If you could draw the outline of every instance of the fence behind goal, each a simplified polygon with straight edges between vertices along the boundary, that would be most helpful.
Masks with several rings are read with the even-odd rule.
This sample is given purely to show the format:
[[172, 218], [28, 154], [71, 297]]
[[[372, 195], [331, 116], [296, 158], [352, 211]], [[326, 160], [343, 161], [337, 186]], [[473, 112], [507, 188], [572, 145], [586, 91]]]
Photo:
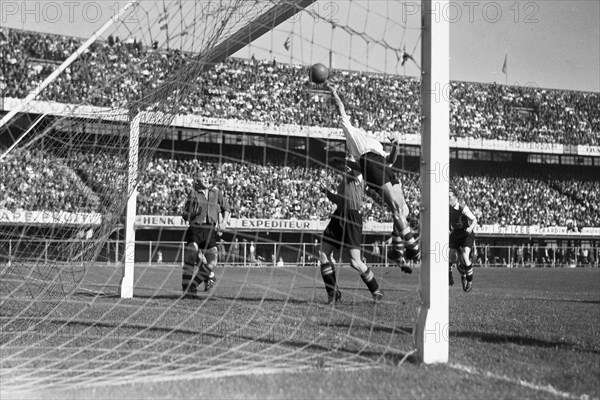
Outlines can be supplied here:
[[[474, 265], [480, 267], [599, 267], [600, 247], [587, 247], [581, 246], [566, 248], [499, 246], [483, 245], [475, 249], [473, 260]], [[305, 267], [317, 265], [317, 246], [313, 243], [276, 243], [243, 241], [238, 243], [232, 242], [218, 242], [219, 264], [223, 266], [264, 267], [292, 266]], [[0, 240], [0, 247], [10, 261], [27, 261], [31, 255], [30, 250], [32, 245], [39, 249], [43, 249], [43, 256], [35, 255], [36, 259], [46, 263], [53, 262], [83, 263], [80, 256], [92, 243], [86, 240], [69, 240], [37, 239], [36, 243], [7, 240]], [[185, 243], [178, 241], [136, 241], [135, 254], [135, 262], [140, 264], [155, 265], [168, 264], [183, 265]], [[387, 244], [381, 244], [376, 251], [372, 244], [362, 244], [362, 253], [365, 261], [372, 266], [394, 267], [398, 265], [387, 259]], [[100, 264], [118, 264], [123, 261], [124, 245], [123, 241], [111, 240], [105, 243], [96, 261]], [[335, 254], [334, 258], [341, 263], [348, 263], [345, 255]], [[65, 247], [72, 250], [68, 253], [64, 252]]]

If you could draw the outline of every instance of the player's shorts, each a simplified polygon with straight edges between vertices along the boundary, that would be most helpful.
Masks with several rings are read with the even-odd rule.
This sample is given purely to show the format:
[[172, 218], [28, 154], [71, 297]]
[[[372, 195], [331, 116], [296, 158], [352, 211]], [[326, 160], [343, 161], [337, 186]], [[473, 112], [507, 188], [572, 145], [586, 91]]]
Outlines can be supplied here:
[[389, 166], [386, 158], [376, 153], [370, 152], [365, 154], [360, 158], [359, 163], [362, 170], [363, 177], [367, 185], [372, 189], [381, 194], [382, 188], [385, 183], [390, 182], [394, 185], [400, 182], [399, 181]]
[[200, 251], [203, 251], [217, 246], [216, 241], [216, 230], [214, 226], [206, 224], [208, 225], [190, 226], [186, 232], [185, 239], [186, 243], [196, 243]]
[[458, 229], [450, 232], [449, 243], [449, 248], [454, 250], [458, 250], [460, 248], [464, 247], [468, 247], [472, 249], [474, 246], [475, 236], [474, 232], [469, 234], [466, 230], [462, 229]]
[[360, 249], [362, 241], [362, 236], [363, 222], [360, 213], [356, 210], [336, 210], [333, 215], [323, 234], [323, 241], [333, 246], [337, 249], [341, 248], [343, 246], [349, 249], [359, 248]]

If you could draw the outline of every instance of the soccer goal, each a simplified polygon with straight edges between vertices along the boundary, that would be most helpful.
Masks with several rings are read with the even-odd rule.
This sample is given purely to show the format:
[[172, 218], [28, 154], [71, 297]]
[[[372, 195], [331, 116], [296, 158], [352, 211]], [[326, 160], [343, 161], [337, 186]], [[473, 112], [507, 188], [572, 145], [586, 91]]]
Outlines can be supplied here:
[[[447, 102], [430, 100], [448, 81], [448, 26], [433, 19], [431, 3], [291, 0], [251, 2], [238, 0], [198, 2], [174, 0], [130, 2], [85, 41], [47, 33], [55, 48], [72, 47], [71, 57], [51, 53], [52, 62], [38, 63], [46, 55], [24, 47], [32, 56], [10, 73], [37, 77], [27, 90], [12, 86], [2, 104], [0, 159], [4, 197], [0, 206], [0, 376], [4, 390], [19, 393], [31, 388], [46, 389], [139, 382], [319, 368], [358, 370], [386, 363], [399, 364], [410, 358], [428, 363], [448, 361], [447, 265], [443, 252], [447, 207], [432, 200], [446, 197], [448, 181], [442, 178], [447, 164]], [[318, 255], [319, 240], [335, 207], [318, 189], [321, 184], [334, 188], [345, 176], [331, 166], [345, 155], [344, 139], [327, 87], [308, 82], [307, 67], [318, 62], [329, 66], [329, 82], [337, 87], [355, 123], [379, 138], [390, 151], [389, 133], [401, 136], [401, 153], [394, 165], [406, 191], [412, 229], [420, 232], [423, 262], [410, 264], [413, 274], [406, 274], [385, 259], [392, 218], [384, 205], [364, 197], [363, 257], [386, 296], [377, 304], [345, 254], [332, 254], [343, 302], [329, 306]], [[181, 294], [182, 265], [167, 260], [182, 259], [183, 247], [160, 244], [184, 241], [183, 207], [197, 171], [207, 171], [227, 197], [233, 210], [230, 225], [216, 240], [229, 243], [216, 270], [216, 286], [191, 298]], [[139, 241], [152, 241], [151, 260], [160, 255], [160, 263], [146, 263], [138, 258]], [[27, 46], [29, 31], [10, 30], [7, 35], [11, 46]]]

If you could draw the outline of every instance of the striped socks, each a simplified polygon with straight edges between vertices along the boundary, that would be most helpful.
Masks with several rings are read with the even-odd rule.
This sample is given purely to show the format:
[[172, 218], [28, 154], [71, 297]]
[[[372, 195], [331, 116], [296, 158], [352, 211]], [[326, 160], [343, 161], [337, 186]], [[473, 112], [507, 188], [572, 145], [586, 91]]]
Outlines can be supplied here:
[[197, 276], [195, 277], [201, 281], [199, 282], [205, 281], [210, 278], [214, 278], [214, 272], [209, 269], [207, 264], [205, 263], [201, 263], [199, 267], [199, 270]]
[[373, 273], [369, 267], [366, 272], [360, 275], [362, 280], [366, 285], [370, 291], [372, 293], [376, 292], [379, 288], [378, 282], [377, 282]]
[[331, 263], [327, 263], [321, 264], [321, 275], [323, 279], [328, 296], [330, 297], [334, 296], [337, 289], [337, 285], [335, 273], [335, 266]]
[[417, 251], [418, 249], [418, 244], [414, 237], [414, 236], [410, 228], [411, 227], [406, 227], [401, 233], [401, 235], [405, 243], [406, 248], [411, 249]]
[[202, 279], [198, 275], [194, 276], [194, 266], [186, 263], [183, 268], [182, 277], [182, 288], [185, 293], [191, 290], [194, 291], [201, 282], [202, 284]]

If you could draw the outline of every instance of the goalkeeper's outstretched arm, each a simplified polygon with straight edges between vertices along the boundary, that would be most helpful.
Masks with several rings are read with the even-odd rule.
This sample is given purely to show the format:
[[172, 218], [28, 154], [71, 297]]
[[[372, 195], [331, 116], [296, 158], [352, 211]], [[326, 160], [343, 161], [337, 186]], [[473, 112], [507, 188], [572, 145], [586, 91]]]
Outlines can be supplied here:
[[336, 106], [342, 118], [347, 118], [347, 113], [346, 115], [345, 107], [342, 101], [337, 92], [337, 89], [331, 85], [332, 84], [327, 83], [327, 87], [331, 90]]

